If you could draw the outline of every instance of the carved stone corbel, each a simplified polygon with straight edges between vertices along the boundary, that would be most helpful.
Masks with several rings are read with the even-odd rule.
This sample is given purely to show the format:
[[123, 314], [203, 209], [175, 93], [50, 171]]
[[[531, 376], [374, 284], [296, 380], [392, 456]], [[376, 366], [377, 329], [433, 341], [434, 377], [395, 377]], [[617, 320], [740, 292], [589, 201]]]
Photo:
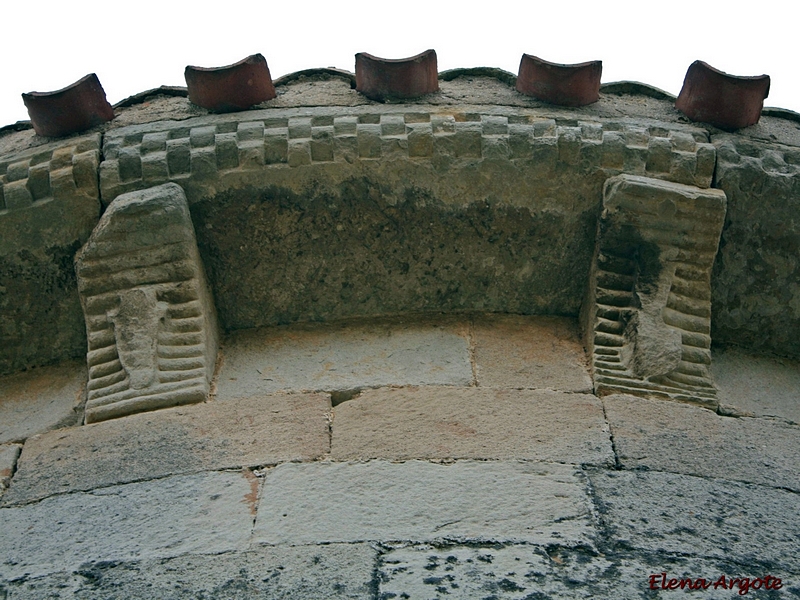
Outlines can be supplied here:
[[698, 403], [712, 407], [717, 406], [716, 393], [710, 371], [711, 272], [726, 212], [726, 196], [721, 190], [700, 188], [637, 176], [619, 175], [606, 181], [587, 300], [582, 311], [582, 323], [591, 357], [596, 394], [627, 393], [646, 396], [659, 396]]
[[167, 184], [121, 195], [111, 203], [87, 242], [76, 258], [78, 285], [87, 327], [89, 376], [86, 423], [176, 405], [204, 401], [207, 397], [217, 351], [217, 326], [213, 302], [207, 286], [187, 202], [183, 190], [177, 184]]

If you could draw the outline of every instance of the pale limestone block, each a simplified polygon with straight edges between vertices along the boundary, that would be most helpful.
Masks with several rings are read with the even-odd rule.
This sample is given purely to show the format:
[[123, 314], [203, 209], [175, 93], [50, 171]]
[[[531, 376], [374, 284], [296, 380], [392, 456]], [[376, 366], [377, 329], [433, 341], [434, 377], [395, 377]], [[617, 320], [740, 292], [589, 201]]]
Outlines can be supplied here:
[[211, 402], [194, 406], [175, 407], [154, 413], [145, 413], [34, 437], [28, 440], [23, 460], [19, 463], [13, 491], [4, 499], [7, 504], [25, 502], [64, 492], [84, 490], [145, 479], [198, 471], [262, 466], [288, 461], [316, 460], [329, 451], [330, 400], [326, 394], [277, 394], [221, 403]]
[[412, 317], [361, 323], [307, 324], [238, 332], [227, 338], [222, 351], [224, 358], [217, 385], [217, 400], [261, 395], [282, 390], [345, 392], [365, 388], [392, 385], [470, 385], [472, 378], [466, 324], [451, 319], [435, 320]]
[[594, 396], [583, 394], [569, 394], [546, 391], [441, 387], [406, 388], [366, 390], [361, 395], [334, 407], [331, 456], [336, 460], [378, 458], [401, 460], [427, 458], [519, 459], [613, 466], [614, 456], [600, 401]]
[[171, 183], [121, 196], [112, 202], [76, 259], [79, 292], [86, 319], [89, 375], [86, 421], [92, 422], [142, 411], [206, 400], [214, 367], [217, 341], [216, 316], [197, 248], [194, 231], [185, 196], [180, 187]]
[[[743, 565], [768, 564], [771, 568], [763, 571], [760, 575], [782, 570], [797, 571], [796, 557], [800, 554], [800, 527], [795, 515], [800, 514], [800, 495], [788, 491], [712, 478], [708, 479], [664, 472], [588, 471], [589, 477], [598, 501], [603, 508], [603, 518], [612, 540], [628, 548], [648, 551], [727, 559]], [[725, 475], [725, 467], [720, 465], [717, 475]], [[741, 596], [729, 591], [727, 598]], [[740, 576], [738, 572], [725, 574], [732, 577]]]
[[86, 395], [87, 372], [84, 362], [71, 361], [54, 366], [42, 367], [0, 378], [0, 443], [12, 441], [22, 441], [36, 434], [80, 423], [82, 410]]
[[500, 542], [523, 541], [531, 543], [593, 544], [594, 525], [583, 475], [578, 467], [558, 464], [508, 461], [458, 461], [448, 464], [413, 461], [398, 463], [372, 461], [364, 463], [286, 463], [266, 473], [252, 542], [264, 544], [293, 544], [376, 541], [490, 540]]
[[577, 323], [570, 319], [554, 317], [531, 317], [512, 315], [488, 315], [474, 317], [473, 338], [477, 380], [478, 385], [483, 387], [547, 389], [569, 392], [591, 393], [592, 385], [585, 353], [581, 342]]
[[247, 548], [254, 517], [258, 486], [257, 477], [248, 471], [199, 473], [104, 488], [88, 493], [64, 494], [23, 506], [0, 509], [0, 562], [4, 578], [34, 577], [61, 571], [73, 571], [88, 562], [172, 557], [188, 553], [213, 554]]
[[719, 477], [800, 491], [797, 466], [800, 462], [800, 427], [769, 419], [724, 417], [704, 408], [678, 403], [619, 395], [610, 395], [602, 399], [620, 463], [624, 468], [669, 471], [705, 477]]

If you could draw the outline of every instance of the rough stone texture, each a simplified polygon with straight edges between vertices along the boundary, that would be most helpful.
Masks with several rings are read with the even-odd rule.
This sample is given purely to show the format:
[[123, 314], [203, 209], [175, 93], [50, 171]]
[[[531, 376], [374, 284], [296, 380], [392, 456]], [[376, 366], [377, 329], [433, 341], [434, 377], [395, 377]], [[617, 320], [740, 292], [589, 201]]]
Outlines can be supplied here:
[[15, 469], [16, 465], [22, 446], [18, 444], [4, 444], [0, 446], [0, 497], [1, 499], [8, 486], [8, 483]]
[[432, 113], [430, 108], [411, 104], [334, 108], [273, 109], [226, 116], [210, 116], [173, 123], [163, 122], [111, 130], [107, 135], [101, 182], [105, 202], [125, 191], [172, 180], [185, 187], [224, 327], [230, 330], [291, 322], [415, 311], [487, 310], [496, 312], [577, 314], [583, 292], [584, 274], [588, 272], [602, 180], [623, 171], [709, 186], [715, 153], [702, 130], [614, 120], [555, 118], [535, 111], [466, 105]]
[[391, 320], [326, 324], [302, 324], [272, 329], [242, 332], [229, 336], [223, 347], [223, 364], [218, 378], [217, 395], [218, 400], [256, 395], [282, 390], [311, 390], [342, 391], [391, 385], [469, 385], [472, 381], [468, 339], [468, 322], [448, 318], [435, 320], [410, 317]]
[[492, 315], [475, 317], [473, 328], [474, 350], [478, 386], [485, 387], [550, 389], [561, 391], [591, 393], [593, 386], [589, 375], [586, 357], [575, 321], [567, 319], [548, 317], [535, 318], [509, 315]]
[[712, 281], [713, 337], [717, 343], [731, 343], [784, 356], [800, 357], [800, 222], [797, 216], [800, 211], [800, 149], [773, 143], [765, 144], [727, 135], [718, 135], [713, 139], [720, 152], [714, 184], [726, 192], [728, 199], [728, 210]]
[[800, 362], [773, 357], [754, 355], [735, 348], [726, 349], [712, 352], [713, 359], [712, 367], [721, 405], [724, 409], [750, 415], [775, 417], [787, 420], [800, 425]]
[[97, 175], [101, 136], [94, 134], [7, 154], [0, 150], [0, 375], [81, 356], [86, 347], [86, 333], [81, 313], [72, 261], [76, 251], [88, 238], [99, 217], [100, 207]]
[[335, 459], [380, 458], [399, 460], [414, 458], [459, 458], [492, 459], [511, 458], [544, 461], [614, 465], [614, 457], [600, 401], [594, 396], [543, 391], [466, 388], [429, 388], [367, 390], [356, 398], [338, 405], [334, 410], [331, 456]]
[[715, 389], [710, 374], [710, 277], [725, 213], [725, 194], [717, 190], [707, 190], [635, 176], [621, 175], [607, 181], [604, 189], [603, 210], [598, 227], [597, 248], [583, 318], [587, 342], [592, 354], [595, 389], [600, 393], [626, 392], [638, 395], [655, 395], [694, 401], [716, 407]]
[[143, 411], [206, 400], [215, 365], [217, 341], [216, 316], [200, 260], [185, 195], [179, 185], [167, 184], [120, 196], [109, 206], [86, 244], [75, 259], [78, 285], [86, 320], [89, 375], [86, 421], [93, 422]]
[[317, 394], [289, 395], [278, 394], [222, 403], [212, 402], [196, 406], [174, 408], [51, 433], [29, 439], [10, 490], [4, 499], [7, 504], [28, 501], [59, 493], [93, 489], [110, 485], [189, 472], [268, 465], [286, 461], [315, 460], [329, 451], [329, 397]]
[[82, 411], [85, 400], [87, 375], [85, 362], [69, 361], [56, 366], [44, 367], [0, 378], [0, 443], [12, 441], [22, 441], [33, 435], [57, 428], [78, 424], [82, 419]]
[[365, 544], [335, 544], [322, 546], [266, 547], [246, 552], [230, 552], [212, 556], [192, 555], [129, 562], [105, 561], [84, 564], [74, 572], [56, 574], [46, 577], [21, 580], [9, 585], [10, 600], [38, 600], [55, 596], [64, 600], [152, 600], [156, 598], [175, 600], [221, 599], [230, 600], [306, 600], [310, 598], [359, 599], [371, 597], [376, 550]]
[[784, 490], [716, 479], [704, 479], [671, 473], [641, 472], [599, 472], [590, 472], [590, 478], [604, 525], [610, 537], [627, 547], [661, 552], [721, 558], [745, 564], [758, 564], [781, 570], [799, 573], [796, 558], [800, 553], [800, 527], [794, 517], [800, 510], [800, 495]]
[[[655, 597], [656, 592], [649, 592], [649, 576], [658, 574], [657, 583], [661, 582], [661, 573], [666, 572], [669, 578], [704, 578], [712, 583], [718, 581], [720, 576], [757, 578], [769, 574], [780, 576], [779, 572], [767, 571], [757, 565], [741, 565], [720, 560], [662, 554], [594, 552], [586, 549], [572, 549], [554, 546], [544, 547], [525, 545], [473, 545], [469, 546], [421, 544], [392, 548], [380, 556], [379, 571], [379, 597], [411, 600], [449, 597], [480, 600], [491, 598], [530, 600], [553, 598], [581, 599], [590, 598], [644, 598]], [[739, 588], [734, 586], [734, 591], [724, 591], [721, 586], [695, 592], [705, 599], [724, 599], [739, 598]], [[788, 586], [797, 579], [789, 575], [783, 578], [787, 589], [771, 597], [789, 597]], [[673, 594], [682, 594], [682, 589]]]
[[272, 544], [294, 544], [383, 540], [410, 541], [455, 540], [524, 541], [538, 543], [586, 544], [591, 541], [592, 523], [583, 477], [575, 467], [542, 463], [461, 461], [448, 465], [417, 461], [394, 464], [382, 461], [372, 461], [365, 463], [313, 463], [280, 465], [267, 473], [254, 532], [254, 542]]
[[61, 571], [78, 570], [83, 563], [94, 561], [113, 561], [177, 556], [185, 553], [212, 554], [234, 550], [244, 550], [248, 542], [255, 512], [257, 488], [251, 485], [252, 474], [212, 472], [110, 487], [87, 493], [76, 493], [49, 498], [30, 505], [0, 509], [0, 579], [10, 580], [25, 576], [33, 577]]
[[702, 408], [670, 402], [614, 395], [603, 398], [607, 416], [619, 461], [624, 468], [647, 469], [737, 480], [800, 491], [800, 480], [797, 475], [800, 462], [800, 427], [766, 419], [722, 417]]

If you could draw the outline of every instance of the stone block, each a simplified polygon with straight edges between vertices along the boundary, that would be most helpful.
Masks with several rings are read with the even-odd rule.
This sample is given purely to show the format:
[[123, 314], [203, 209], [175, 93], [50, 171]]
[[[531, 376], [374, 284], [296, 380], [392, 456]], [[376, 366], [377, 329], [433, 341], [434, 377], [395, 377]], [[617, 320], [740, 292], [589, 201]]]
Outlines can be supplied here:
[[93, 422], [141, 411], [206, 400], [216, 354], [216, 316], [197, 248], [194, 231], [185, 195], [180, 187], [172, 183], [120, 196], [111, 203], [76, 260], [76, 270], [89, 343], [87, 357], [89, 376], [86, 421]]
[[288, 120], [288, 134], [290, 139], [308, 139], [312, 137], [312, 119], [309, 117], [293, 117]]
[[328, 162], [334, 160], [334, 147], [333, 143], [334, 137], [334, 129], [333, 125], [327, 125], [325, 126], [315, 126], [312, 131], [312, 140], [310, 144], [311, 156], [311, 160], [315, 162]]
[[796, 557], [800, 551], [800, 527], [795, 519], [786, 518], [800, 512], [800, 495], [784, 490], [727, 481], [715, 478], [708, 479], [663, 472], [589, 471], [588, 474], [610, 538], [622, 547], [679, 555], [726, 559], [743, 565], [768, 564], [770, 570], [796, 571]]
[[297, 546], [263, 547], [244, 552], [227, 552], [211, 556], [194, 554], [158, 559], [87, 562], [76, 571], [57, 573], [37, 578], [24, 578], [9, 584], [11, 597], [20, 600], [35, 600], [52, 596], [67, 600], [101, 597], [107, 600], [151, 600], [155, 598], [168, 598], [172, 600], [196, 600], [200, 598], [235, 600], [305, 600], [309, 598], [342, 599], [370, 598], [374, 585], [374, 566], [379, 552], [368, 544], [333, 544], [321, 546]]
[[621, 175], [607, 180], [604, 191], [603, 209], [598, 228], [595, 258], [582, 318], [587, 342], [592, 355], [595, 390], [602, 394], [617, 391], [648, 396], [661, 396], [693, 401], [709, 406], [717, 406], [715, 391], [709, 370], [710, 352], [707, 337], [710, 332], [710, 275], [725, 215], [726, 197], [720, 190], [708, 190], [631, 175]]
[[27, 180], [22, 180], [6, 183], [3, 186], [4, 202], [6, 209], [15, 210], [25, 208], [29, 206], [33, 203], [33, 197], [27, 185]]
[[379, 124], [359, 124], [357, 128], [358, 150], [360, 158], [380, 158], [382, 145], [381, 137], [381, 128]]
[[191, 170], [191, 147], [188, 138], [181, 138], [177, 139], [171, 139], [167, 141], [167, 160], [171, 179], [176, 176], [189, 174]]
[[455, 121], [454, 126], [453, 149], [454, 157], [461, 158], [480, 158], [482, 149], [482, 130], [480, 121], [467, 121], [463, 122]]
[[[607, 598], [637, 598], [649, 593], [650, 576], [656, 574], [656, 585], [661, 586], [661, 573], [665, 573], [668, 581], [674, 578], [697, 580], [703, 578], [713, 584], [724, 573], [728, 578], [747, 577], [752, 581], [769, 573], [775, 576], [783, 576], [787, 589], [795, 579], [787, 572], [776, 572], [769, 566], [758, 564], [742, 565], [719, 559], [708, 559], [695, 556], [678, 556], [666, 553], [622, 552], [617, 551], [598, 553], [583, 548], [545, 547], [527, 545], [451, 544], [414, 544], [410, 545], [394, 545], [379, 557], [378, 589], [381, 598], [431, 598], [454, 597], [472, 599], [499, 598], [513, 600]], [[739, 597], [739, 588], [735, 586], [728, 591], [710, 586], [700, 593], [704, 599], [725, 600]]]
[[76, 361], [63, 363], [59, 365], [43, 367], [0, 378], [0, 443], [15, 441], [22, 441], [36, 434], [55, 429], [77, 424], [81, 421], [83, 405], [85, 401], [87, 376], [85, 364]]
[[235, 333], [226, 340], [223, 350], [224, 360], [217, 384], [217, 400], [257, 395], [282, 390], [341, 391], [392, 385], [470, 385], [472, 377], [465, 326], [451, 320], [440, 323], [433, 321], [399, 319], [358, 324], [302, 325]]
[[387, 114], [380, 116], [381, 136], [403, 136], [406, 132], [406, 126], [404, 116], [395, 114]]
[[215, 135], [215, 147], [217, 166], [219, 170], [233, 169], [239, 166], [239, 155], [236, 136], [237, 133], [229, 132], [227, 133], [220, 133]]
[[156, 184], [165, 182], [169, 180], [169, 172], [167, 152], [153, 152], [143, 156], [141, 161], [142, 181], [148, 184]]
[[216, 131], [216, 127], [212, 125], [208, 126], [204, 126], [192, 128], [189, 135], [191, 146], [195, 148], [213, 146], [215, 143]]
[[329, 435], [330, 399], [322, 394], [288, 395], [278, 394], [219, 403], [211, 402], [189, 407], [179, 407], [57, 431], [28, 439], [11, 491], [5, 499], [7, 503], [28, 502], [60, 493], [89, 490], [122, 483], [192, 472], [263, 466], [282, 462], [318, 459], [329, 451]]
[[154, 132], [152, 133], [147, 133], [143, 135], [140, 147], [142, 155], [145, 155], [152, 152], [166, 152], [166, 144], [168, 137], [168, 132]]
[[769, 356], [755, 355], [736, 348], [728, 348], [723, 350], [712, 351], [713, 360], [712, 368], [721, 406], [724, 410], [738, 414], [772, 417], [785, 420], [800, 425], [800, 365], [798, 361]]
[[592, 544], [594, 531], [583, 477], [576, 467], [554, 464], [523, 462], [486, 462], [458, 461], [449, 465], [415, 461], [396, 463], [373, 461], [365, 463], [322, 463], [282, 464], [266, 473], [253, 536], [254, 544], [292, 544], [376, 541], [478, 540], [499, 542], [524, 541], [530, 543]]
[[482, 387], [549, 389], [568, 392], [592, 393], [592, 385], [587, 362], [576, 321], [554, 317], [529, 317], [506, 315], [488, 315], [475, 317], [473, 328], [474, 357], [478, 385]]
[[337, 460], [379, 458], [402, 460], [417, 458], [439, 459], [452, 458], [536, 460], [582, 464], [614, 465], [614, 456], [600, 401], [594, 396], [543, 391], [440, 387], [406, 388], [365, 390], [360, 396], [334, 407], [331, 456]]
[[288, 142], [287, 161], [290, 167], [295, 167], [312, 164], [310, 140], [306, 139], [290, 139]]
[[213, 147], [202, 147], [191, 150], [191, 171], [192, 177], [199, 179], [215, 178], [217, 174], [217, 166], [216, 149]]
[[163, 558], [191, 553], [210, 554], [247, 549], [256, 506], [258, 482], [252, 472], [201, 473], [109, 487], [86, 493], [65, 494], [24, 506], [0, 508], [0, 563], [5, 579], [40, 576], [61, 571], [76, 571], [86, 562]]
[[288, 159], [289, 149], [288, 132], [286, 128], [275, 128], [265, 130], [263, 150], [265, 164], [287, 163]]
[[798, 426], [767, 419], [723, 417], [703, 408], [667, 401], [612, 395], [602, 399], [620, 463], [626, 468], [668, 471], [704, 477], [717, 477], [800, 491], [796, 467], [800, 462], [800, 430]]

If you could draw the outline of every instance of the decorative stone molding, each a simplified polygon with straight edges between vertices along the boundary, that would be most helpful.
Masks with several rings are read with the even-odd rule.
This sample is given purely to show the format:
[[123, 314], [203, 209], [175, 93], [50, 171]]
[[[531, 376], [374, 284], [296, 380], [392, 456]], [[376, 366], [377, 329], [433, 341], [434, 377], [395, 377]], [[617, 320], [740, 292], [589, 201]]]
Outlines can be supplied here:
[[13, 210], [28, 207], [35, 203], [53, 199], [61, 201], [73, 198], [76, 194], [94, 198], [98, 197], [97, 173], [100, 160], [101, 135], [95, 134], [34, 148], [21, 153], [0, 157], [0, 215], [6, 210]]
[[373, 109], [336, 109], [255, 111], [237, 115], [199, 118], [181, 122], [161, 122], [112, 130], [106, 136], [100, 178], [105, 203], [124, 192], [161, 183], [212, 180], [226, 173], [285, 167], [294, 168], [312, 164], [377, 159], [497, 159], [515, 161], [586, 163], [610, 170], [609, 176], [620, 172], [642, 175], [709, 188], [715, 163], [715, 149], [701, 133], [690, 130], [607, 121], [554, 120], [525, 111], [472, 112], [452, 110], [432, 112], [414, 107], [400, 107], [376, 113]]
[[717, 250], [726, 210], [725, 193], [719, 190], [699, 188], [630, 175], [619, 175], [606, 182], [596, 245], [596, 254], [582, 317], [587, 343], [591, 353], [596, 392], [601, 394], [618, 392], [649, 396], [662, 396], [716, 406], [716, 394], [710, 372], [711, 270]]
[[182, 189], [173, 183], [119, 196], [108, 208], [76, 260], [79, 290], [86, 320], [89, 376], [86, 422], [94, 422], [142, 411], [206, 400], [215, 360], [217, 339], [215, 313], [199, 256], [187, 203]]

